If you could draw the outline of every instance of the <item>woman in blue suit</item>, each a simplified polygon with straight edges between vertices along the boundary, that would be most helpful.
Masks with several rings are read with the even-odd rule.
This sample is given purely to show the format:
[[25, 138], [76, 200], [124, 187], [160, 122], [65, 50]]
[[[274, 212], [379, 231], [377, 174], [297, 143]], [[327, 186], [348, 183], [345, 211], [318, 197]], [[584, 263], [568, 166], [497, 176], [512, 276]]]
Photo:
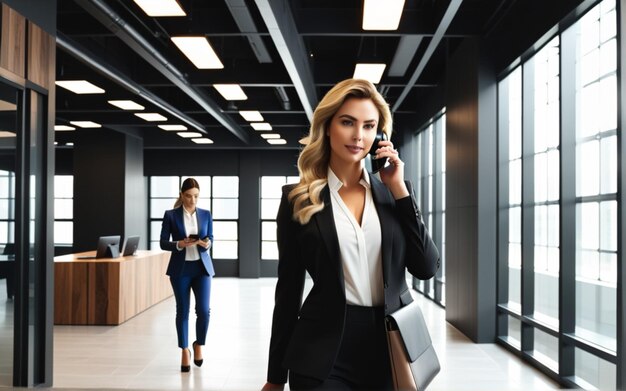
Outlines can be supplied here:
[[209, 307], [212, 276], [215, 274], [211, 258], [208, 252], [213, 240], [211, 213], [207, 210], [201, 209], [196, 207], [200, 190], [198, 182], [192, 178], [188, 178], [182, 184], [179, 197], [172, 210], [167, 210], [164, 215], [160, 237], [160, 245], [162, 250], [171, 251], [171, 255], [166, 274], [169, 275], [176, 301], [176, 326], [178, 338], [178, 346], [182, 349], [181, 372], [190, 372], [191, 353], [188, 347], [188, 322], [190, 302], [190, 290], [194, 292], [196, 307], [196, 339], [193, 343], [195, 365], [201, 366], [203, 362], [201, 346], [205, 344], [210, 315]]

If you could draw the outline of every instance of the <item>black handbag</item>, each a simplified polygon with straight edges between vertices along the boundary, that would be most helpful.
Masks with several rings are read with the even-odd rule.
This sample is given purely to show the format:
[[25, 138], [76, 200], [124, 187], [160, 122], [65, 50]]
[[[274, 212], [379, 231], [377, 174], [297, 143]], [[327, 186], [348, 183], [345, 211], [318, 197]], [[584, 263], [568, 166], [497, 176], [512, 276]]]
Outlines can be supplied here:
[[432, 343], [421, 309], [416, 302], [412, 302], [408, 305], [403, 307], [386, 317], [386, 322], [389, 352], [395, 390], [403, 390], [420, 391], [425, 390], [440, 370], [440, 364]]

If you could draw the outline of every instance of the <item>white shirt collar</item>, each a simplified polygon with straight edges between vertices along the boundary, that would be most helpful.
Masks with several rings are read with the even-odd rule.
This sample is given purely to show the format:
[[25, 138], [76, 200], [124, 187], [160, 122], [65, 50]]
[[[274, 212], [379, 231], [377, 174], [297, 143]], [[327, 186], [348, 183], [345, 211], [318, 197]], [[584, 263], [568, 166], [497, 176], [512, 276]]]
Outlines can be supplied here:
[[[336, 192], [340, 190], [343, 184], [335, 174], [329, 166], [327, 173], [327, 177], [329, 189]], [[363, 166], [362, 171], [361, 180], [358, 182], [367, 189], [371, 189], [371, 187], [369, 175], [365, 169]]]
[[188, 211], [184, 206], [182, 206], [183, 210], [186, 215], [192, 216], [196, 213], [197, 209], [196, 210], [195, 209], [193, 213]]

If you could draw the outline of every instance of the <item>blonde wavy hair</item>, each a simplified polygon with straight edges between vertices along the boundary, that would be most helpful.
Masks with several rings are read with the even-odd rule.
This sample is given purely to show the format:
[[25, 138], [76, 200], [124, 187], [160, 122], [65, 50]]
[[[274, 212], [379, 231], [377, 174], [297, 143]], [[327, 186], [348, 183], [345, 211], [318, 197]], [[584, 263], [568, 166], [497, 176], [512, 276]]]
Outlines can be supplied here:
[[392, 120], [390, 111], [387, 103], [371, 82], [361, 79], [347, 79], [336, 84], [323, 98], [315, 109], [309, 135], [302, 139], [301, 143], [305, 145], [300, 154], [298, 161], [298, 166], [300, 177], [300, 181], [289, 194], [288, 198], [293, 204], [293, 219], [302, 224], [308, 223], [313, 215], [324, 208], [324, 204], [320, 197], [321, 191], [327, 183], [327, 172], [330, 159], [330, 139], [326, 135], [332, 119], [347, 99], [353, 98], [360, 99], [370, 99], [378, 110], [380, 116], [378, 126], [387, 136], [390, 140], [392, 129]]

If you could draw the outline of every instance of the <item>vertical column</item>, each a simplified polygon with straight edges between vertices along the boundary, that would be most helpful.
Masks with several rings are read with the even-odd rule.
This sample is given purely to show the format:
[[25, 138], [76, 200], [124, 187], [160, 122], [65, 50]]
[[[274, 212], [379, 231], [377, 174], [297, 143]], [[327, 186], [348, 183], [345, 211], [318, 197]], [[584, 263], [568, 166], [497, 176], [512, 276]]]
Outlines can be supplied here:
[[245, 151], [240, 154], [240, 191], [239, 206], [240, 210], [239, 217], [239, 277], [244, 278], [257, 278], [261, 275], [260, 264], [261, 255], [260, 252], [260, 188], [261, 166], [259, 155], [257, 151]]

